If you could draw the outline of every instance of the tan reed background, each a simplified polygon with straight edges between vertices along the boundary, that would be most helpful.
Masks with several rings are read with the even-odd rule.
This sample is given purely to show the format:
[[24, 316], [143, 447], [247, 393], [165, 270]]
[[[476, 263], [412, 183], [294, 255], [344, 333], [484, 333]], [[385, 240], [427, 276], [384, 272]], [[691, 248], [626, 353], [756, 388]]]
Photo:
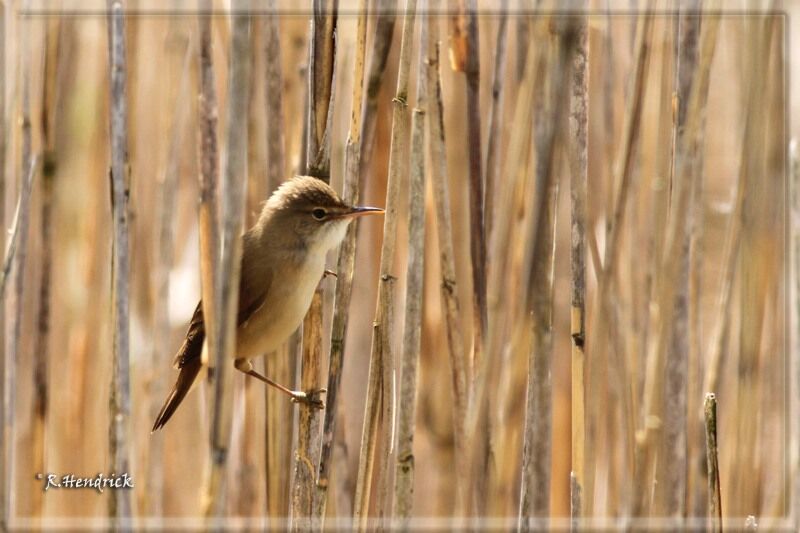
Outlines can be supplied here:
[[[233, 376], [232, 428], [223, 499], [208, 486], [212, 388], [199, 385], [163, 431], [150, 435], [154, 415], [176, 376], [170, 365], [201, 292], [199, 205], [201, 16], [144, 13], [124, 17], [130, 219], [130, 411], [124, 438], [135, 489], [128, 493], [131, 516], [157, 526], [214, 515], [209, 498], [223, 502], [222, 517], [253, 518], [249, 525], [321, 526], [290, 515], [296, 490], [307, 491], [314, 519], [393, 518], [492, 518], [503, 528], [516, 527], [519, 514], [541, 518], [530, 526], [568, 526], [570, 515], [589, 524], [665, 524], [660, 519], [705, 521], [710, 515], [704, 398], [715, 392], [721, 514], [726, 527], [743, 527], [748, 514], [769, 530], [797, 517], [798, 488], [797, 387], [795, 234], [797, 155], [789, 155], [789, 116], [798, 112], [797, 95], [786, 82], [798, 72], [787, 24], [798, 9], [781, 14], [781, 2], [746, 14], [704, 0], [702, 16], [678, 16], [674, 2], [652, 2], [657, 14], [612, 10], [594, 1], [577, 16], [521, 15], [515, 2], [479, 2], [474, 28], [455, 2], [450, 15], [426, 16], [437, 4], [418, 0], [405, 55], [400, 52], [406, 3], [369, 2], [365, 48], [357, 47], [359, 3], [347, 3], [337, 20], [330, 139], [330, 183], [343, 191], [357, 62], [365, 54], [364, 110], [358, 121], [360, 151], [361, 204], [386, 206], [391, 149], [396, 149], [397, 232], [390, 288], [393, 332], [378, 366], [371, 403], [395, 395], [398, 401], [376, 404], [375, 435], [362, 438], [382, 248], [382, 221], [370, 218], [359, 225], [328, 488], [298, 487], [294, 457], [300, 408], [238, 373]], [[110, 135], [109, 19], [101, 13], [19, 16], [19, 1], [4, 6], [3, 221], [10, 230], [19, 197], [24, 211], [5, 290], [4, 499], [9, 525], [78, 524], [108, 516], [113, 491], [43, 490], [37, 472], [92, 476], [112, 473], [109, 438], [113, 348]], [[281, 2], [282, 16], [251, 15], [247, 116], [234, 118], [247, 125], [246, 227], [278, 182], [303, 171], [310, 17]], [[213, 2], [210, 32], [217, 112], [219, 202], [227, 191], [229, 73], [234, 27], [223, 3]], [[414, 406], [412, 497], [393, 485], [400, 446], [386, 443], [400, 428], [388, 419]], [[404, 331], [407, 304], [421, 292], [418, 374], [412, 395], [401, 395], [403, 357], [416, 358], [415, 337]], [[576, 308], [571, 242], [585, 253], [585, 349], [574, 345]], [[580, 87], [573, 78], [581, 24], [585, 24], [587, 152], [582, 160], [578, 143]], [[322, 345], [318, 383], [326, 384], [336, 279], [322, 280]], [[265, 362], [267, 374], [286, 383], [301, 379], [296, 339]], [[409, 246], [421, 253], [421, 285], [408, 287]], [[371, 490], [365, 493], [358, 473], [367, 449], [374, 449]], [[426, 182], [412, 202], [423, 209], [409, 209], [409, 183], [417, 170]], [[424, 223], [424, 239], [409, 245], [410, 215]], [[570, 204], [585, 171], [585, 215]], [[21, 192], [32, 156], [36, 158], [29, 203]], [[389, 39], [385, 70], [375, 69], [381, 39]], [[441, 227], [441, 191], [449, 195], [449, 221]], [[399, 63], [406, 60], [407, 95], [398, 84]], [[393, 129], [393, 122], [405, 113], [408, 125]], [[441, 238], [452, 239], [452, 250], [443, 254]]]

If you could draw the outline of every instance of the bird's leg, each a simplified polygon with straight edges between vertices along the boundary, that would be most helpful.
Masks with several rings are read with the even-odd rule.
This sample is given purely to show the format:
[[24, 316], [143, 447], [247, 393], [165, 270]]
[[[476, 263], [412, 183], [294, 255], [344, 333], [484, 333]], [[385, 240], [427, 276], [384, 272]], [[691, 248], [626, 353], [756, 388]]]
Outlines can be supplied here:
[[265, 376], [261, 375], [252, 368], [252, 362], [248, 359], [235, 359], [234, 364], [236, 369], [267, 384], [272, 386], [284, 393], [290, 396], [292, 402], [297, 403], [303, 403], [322, 410], [325, 407], [324, 402], [318, 398], [319, 395], [327, 392], [325, 388], [314, 389], [307, 392], [301, 391], [294, 391]]

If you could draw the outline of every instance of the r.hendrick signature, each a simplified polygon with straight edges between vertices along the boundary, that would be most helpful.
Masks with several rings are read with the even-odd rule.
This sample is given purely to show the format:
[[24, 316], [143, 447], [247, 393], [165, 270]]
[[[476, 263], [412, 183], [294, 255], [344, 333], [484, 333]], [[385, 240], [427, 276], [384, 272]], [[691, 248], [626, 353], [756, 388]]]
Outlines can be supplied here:
[[92, 488], [101, 494], [105, 488], [114, 489], [119, 489], [134, 488], [133, 480], [126, 472], [120, 475], [112, 474], [110, 477], [100, 473], [93, 477], [79, 477], [72, 474], [59, 475], [50, 473], [46, 474], [36, 473], [36, 479], [45, 479], [43, 490], [66, 488], [67, 489]]

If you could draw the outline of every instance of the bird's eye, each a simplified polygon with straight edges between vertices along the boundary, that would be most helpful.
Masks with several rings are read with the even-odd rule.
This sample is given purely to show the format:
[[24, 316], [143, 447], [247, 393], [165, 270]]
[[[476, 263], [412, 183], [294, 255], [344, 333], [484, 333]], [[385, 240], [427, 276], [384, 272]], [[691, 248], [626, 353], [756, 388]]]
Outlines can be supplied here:
[[326, 211], [324, 209], [320, 208], [315, 208], [317, 209], [312, 210], [311, 214], [316, 220], [320, 220], [324, 219], [326, 215]]

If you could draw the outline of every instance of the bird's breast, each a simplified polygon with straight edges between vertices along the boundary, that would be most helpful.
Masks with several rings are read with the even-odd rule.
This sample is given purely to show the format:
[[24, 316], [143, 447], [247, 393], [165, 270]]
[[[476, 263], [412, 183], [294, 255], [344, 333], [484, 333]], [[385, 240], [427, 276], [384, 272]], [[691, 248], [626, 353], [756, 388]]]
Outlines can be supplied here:
[[273, 279], [263, 303], [237, 330], [237, 343], [236, 358], [252, 358], [263, 355], [276, 349], [299, 327], [309, 307], [315, 290], [324, 272], [324, 256], [317, 259], [313, 258], [300, 265], [281, 273]]

